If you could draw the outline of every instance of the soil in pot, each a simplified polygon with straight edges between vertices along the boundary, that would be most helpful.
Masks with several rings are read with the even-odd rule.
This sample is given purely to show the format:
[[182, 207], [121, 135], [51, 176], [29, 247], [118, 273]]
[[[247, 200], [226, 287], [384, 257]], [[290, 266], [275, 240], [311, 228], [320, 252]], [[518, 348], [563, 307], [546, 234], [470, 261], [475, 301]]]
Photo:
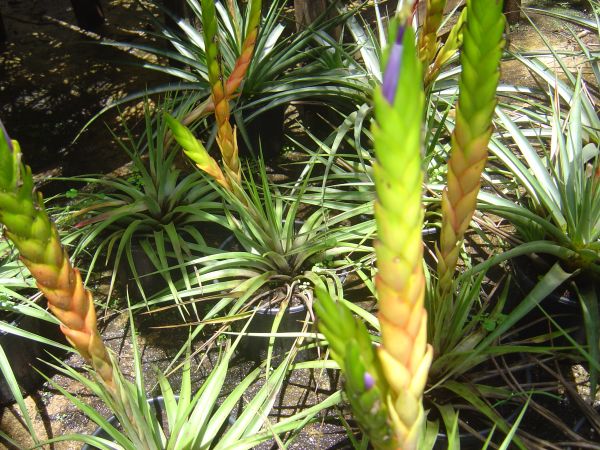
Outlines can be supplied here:
[[[30, 393], [38, 389], [45, 381], [44, 377], [38, 370], [47, 376], [51, 376], [51, 368], [42, 361], [52, 361], [51, 355], [58, 357], [64, 356], [64, 351], [52, 346], [6, 332], [0, 330], [0, 345], [5, 352], [15, 377], [20, 386], [25, 393]], [[2, 317], [6, 322], [20, 329], [60, 343], [68, 345], [58, 325], [47, 321], [15, 313], [9, 313], [6, 317]], [[0, 404], [5, 405], [13, 403], [15, 400], [4, 378], [0, 373]]]

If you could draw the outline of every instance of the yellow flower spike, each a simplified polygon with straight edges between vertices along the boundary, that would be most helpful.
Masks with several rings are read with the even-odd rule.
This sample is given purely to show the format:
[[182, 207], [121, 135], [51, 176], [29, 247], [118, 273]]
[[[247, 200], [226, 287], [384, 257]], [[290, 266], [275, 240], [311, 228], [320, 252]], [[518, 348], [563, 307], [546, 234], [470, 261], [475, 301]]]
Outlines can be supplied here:
[[389, 421], [401, 450], [416, 449], [424, 415], [422, 404], [422, 395], [432, 357], [432, 348], [427, 343], [427, 313], [424, 307], [425, 281], [422, 264], [423, 248], [421, 233], [423, 222], [421, 152], [421, 128], [424, 104], [421, 67], [418, 59], [412, 30], [401, 28], [391, 49], [382, 89], [376, 93], [375, 102], [376, 125], [373, 130], [377, 160], [374, 164], [373, 171], [377, 193], [375, 214], [378, 230], [378, 241], [375, 246], [378, 272], [375, 280], [379, 302], [379, 319], [383, 343], [377, 352], [390, 392], [387, 402], [389, 409]]
[[33, 182], [30, 170], [20, 163], [21, 156], [18, 145], [9, 139], [4, 129], [0, 125], [0, 221], [6, 228], [6, 236], [11, 239], [20, 253], [22, 261], [28, 268], [35, 279], [39, 289], [46, 297], [50, 310], [61, 322], [61, 329], [69, 341], [82, 356], [90, 362], [108, 388], [115, 393], [115, 387], [112, 362], [107, 350], [98, 334], [94, 304], [91, 293], [85, 289], [78, 270], [72, 267], [67, 254], [61, 246], [57, 230], [45, 212], [41, 197], [32, 191]]
[[452, 150], [448, 165], [447, 186], [442, 195], [442, 228], [439, 246], [437, 250], [438, 259], [439, 297], [443, 298], [450, 291], [463, 239], [475, 210], [481, 181], [481, 175], [487, 160], [487, 148], [491, 133], [491, 121], [496, 102], [496, 90], [499, 77], [499, 64], [503, 45], [504, 17], [502, 13], [502, 2], [494, 0], [468, 0], [466, 22], [463, 32], [463, 46], [461, 54], [462, 69], [458, 104], [456, 112], [456, 122], [452, 138]]
[[175, 139], [182, 148], [187, 157], [194, 162], [196, 166], [214, 178], [220, 184], [227, 189], [231, 189], [230, 185], [218, 164], [209, 154], [202, 143], [197, 139], [189, 129], [170, 115], [165, 114], [165, 120]]
[[422, 27], [420, 31], [418, 48], [421, 61], [426, 67], [432, 62], [437, 53], [439, 44], [437, 32], [441, 24], [444, 8], [446, 4], [446, 0], [427, 0], [426, 5], [426, 12]]

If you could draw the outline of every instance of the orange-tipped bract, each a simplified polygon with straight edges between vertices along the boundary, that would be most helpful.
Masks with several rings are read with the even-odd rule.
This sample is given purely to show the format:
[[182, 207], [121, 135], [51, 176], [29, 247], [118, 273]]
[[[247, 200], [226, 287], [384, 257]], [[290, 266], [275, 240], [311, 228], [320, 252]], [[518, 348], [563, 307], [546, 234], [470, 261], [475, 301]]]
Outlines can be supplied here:
[[18, 143], [9, 139], [5, 131], [0, 126], [0, 207], [0, 223], [6, 227], [5, 234], [15, 244], [21, 255], [22, 260], [36, 280], [38, 288], [46, 297], [50, 310], [61, 322], [61, 330], [76, 350], [89, 361], [106, 386], [114, 392], [115, 384], [112, 362], [107, 350], [98, 333], [94, 303], [91, 293], [85, 289], [79, 271], [71, 265], [68, 255], [61, 245], [58, 233], [44, 209], [41, 195], [36, 195], [33, 191], [33, 181], [30, 169], [20, 162], [21, 155]]
[[448, 165], [447, 186], [442, 195], [442, 229], [438, 252], [438, 264], [439, 286], [441, 292], [449, 292], [463, 239], [475, 210], [481, 181], [481, 174], [486, 164], [488, 152], [487, 148], [491, 133], [491, 122], [496, 103], [496, 92], [499, 76], [499, 64], [503, 45], [504, 17], [502, 13], [502, 3], [495, 0], [483, 1], [468, 0], [467, 5], [467, 16], [466, 25], [463, 29], [463, 45], [460, 58], [462, 67], [458, 105], [456, 111], [456, 123], [452, 138], [452, 152]]
[[[379, 317], [383, 342], [378, 352], [383, 372], [391, 388], [387, 401], [390, 414], [390, 421], [400, 447], [404, 450], [416, 449], [423, 418], [422, 397], [432, 356], [432, 349], [427, 343], [427, 314], [424, 308], [425, 281], [422, 264], [423, 244], [421, 236], [423, 222], [421, 152], [421, 131], [424, 102], [421, 65], [417, 57], [412, 29], [407, 28], [402, 39], [402, 29], [398, 32], [396, 42], [391, 50], [382, 91], [377, 92], [375, 98], [376, 125], [373, 131], [377, 161], [374, 165], [374, 175], [377, 194], [375, 213], [378, 228], [376, 285], [379, 298]], [[395, 60], [400, 45], [402, 58]], [[398, 71], [397, 76], [390, 76], [391, 71]]]

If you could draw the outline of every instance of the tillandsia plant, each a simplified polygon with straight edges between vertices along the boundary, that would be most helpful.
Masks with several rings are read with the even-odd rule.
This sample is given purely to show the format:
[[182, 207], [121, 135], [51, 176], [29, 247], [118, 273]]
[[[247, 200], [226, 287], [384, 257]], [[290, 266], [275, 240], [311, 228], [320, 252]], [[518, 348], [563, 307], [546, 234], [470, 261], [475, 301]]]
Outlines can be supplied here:
[[[140, 350], [136, 341], [134, 323], [131, 315], [135, 386], [130, 394], [135, 401], [134, 412], [140, 425], [136, 427], [147, 436], [148, 445], [140, 448], [152, 450], [186, 450], [195, 448], [212, 449], [250, 449], [280, 434], [299, 426], [319, 411], [336, 403], [339, 395], [331, 396], [307, 411], [302, 411], [264, 429], [268, 414], [280, 393], [293, 356], [289, 356], [265, 378], [264, 384], [248, 399], [248, 389], [256, 383], [264, 372], [261, 365], [242, 377], [230, 392], [224, 393], [231, 361], [240, 340], [220, 339], [219, 353], [202, 384], [194, 391], [192, 382], [191, 341], [184, 344], [187, 350], [186, 359], [182, 365], [180, 389], [177, 396], [165, 373], [157, 371], [158, 384], [160, 388], [160, 397], [152, 397], [152, 393], [147, 390]], [[86, 405], [58, 384], [51, 382], [54, 388], [77, 406], [80, 410], [101, 427], [101, 431], [93, 436], [77, 435], [66, 435], [47, 440], [48, 444], [64, 441], [82, 441], [99, 449], [116, 449], [131, 450], [138, 449], [136, 438], [138, 431], [129, 425], [118, 412], [112, 419], [105, 419], [94, 409]], [[57, 372], [77, 380], [101, 398], [111, 408], [112, 399], [92, 381], [64, 363], [51, 365]], [[205, 362], [210, 362], [208, 353], [202, 357]], [[156, 411], [157, 402], [162, 413]], [[241, 402], [248, 402], [243, 406], [239, 406]], [[167, 419], [162, 423], [161, 415]]]
[[[452, 146], [447, 172], [447, 185], [443, 190], [441, 203], [442, 223], [439, 243], [436, 247], [438, 280], [436, 287], [430, 290], [428, 297], [429, 324], [430, 338], [438, 358], [457, 349], [464, 353], [474, 348], [484, 336], [479, 327], [467, 326], [468, 313], [479, 295], [482, 277], [473, 281], [474, 288], [470, 290], [455, 284], [455, 273], [464, 237], [477, 206], [477, 197], [480, 191], [481, 177], [488, 157], [488, 145], [492, 131], [492, 118], [496, 104], [496, 93], [499, 77], [499, 66], [503, 45], [504, 17], [502, 11], [502, 3], [495, 0], [485, 1], [472, 0], [467, 2], [467, 20], [463, 30], [463, 44], [460, 57], [461, 71], [455, 124], [451, 140]], [[455, 327], [456, 333], [450, 331], [450, 326]], [[469, 330], [468, 334], [462, 335], [463, 330]], [[434, 369], [440, 370], [434, 362]]]
[[19, 144], [15, 141], [11, 141], [3, 127], [0, 145], [0, 222], [5, 226], [5, 234], [15, 245], [21, 255], [21, 259], [36, 280], [38, 287], [47, 298], [50, 310], [62, 322], [61, 329], [69, 341], [93, 366], [108, 388], [117, 395], [112, 361], [98, 333], [93, 299], [91, 293], [85, 289], [78, 270], [72, 267], [67, 254], [61, 245], [57, 229], [50, 220], [44, 209], [41, 195], [36, 195], [33, 190], [33, 180], [30, 169], [22, 164]]
[[[68, 180], [87, 184], [97, 189], [79, 190], [74, 200], [80, 208], [70, 216], [76, 230], [72, 237], [77, 238], [73, 256], [77, 257], [87, 252], [91, 254], [86, 283], [104, 254], [107, 262], [111, 262], [113, 271], [110, 286], [111, 294], [119, 273], [123, 273], [124, 264], [138, 289], [141, 297], [146, 300], [156, 290], [168, 286], [174, 298], [179, 299], [172, 284], [182, 278], [191, 285], [185, 270], [168, 270], [175, 264], [182, 265], [194, 255], [207, 253], [207, 245], [203, 236], [204, 224], [209, 221], [214, 223], [225, 219], [219, 215], [221, 208], [218, 195], [206, 180], [203, 174], [196, 172], [186, 174], [176, 167], [175, 160], [179, 153], [173, 144], [164, 137], [170, 132], [162, 112], [171, 108], [173, 99], [166, 98], [154, 106], [147, 100], [144, 105], [144, 127], [140, 136], [134, 135], [133, 129], [124, 121], [124, 137], [113, 136], [117, 144], [132, 160], [132, 172], [129, 176], [117, 178], [89, 176], [74, 177]], [[148, 280], [159, 278], [161, 283], [154, 287]]]
[[[465, 367], [472, 368], [489, 356], [485, 349], [499, 336], [500, 328], [488, 340], [481, 331], [481, 313], [471, 311], [480, 295], [481, 279], [475, 281], [473, 289], [465, 289], [464, 284], [456, 297], [453, 291], [458, 248], [475, 208], [481, 173], [486, 159], [491, 120], [494, 108], [503, 28], [502, 5], [494, 1], [474, 1], [468, 1], [462, 58], [465, 66], [460, 84], [459, 108], [453, 141], [456, 150], [449, 164], [449, 190], [444, 194], [442, 243], [440, 277], [446, 276], [439, 289], [428, 284], [428, 314], [424, 310], [425, 280], [422, 274], [422, 242], [420, 236], [422, 225], [420, 146], [421, 121], [414, 118], [422, 117], [422, 80], [413, 78], [418, 74], [414, 43], [405, 37], [402, 67], [399, 73], [389, 68], [399, 66], [400, 41], [389, 50], [388, 69], [385, 74], [381, 96], [375, 96], [376, 126], [373, 131], [377, 161], [373, 171], [378, 198], [375, 209], [380, 243], [376, 246], [378, 265], [376, 284], [379, 301], [379, 323], [382, 345], [379, 351], [380, 369], [365, 352], [366, 328], [352, 323], [351, 315], [337, 312], [325, 294], [317, 306], [322, 331], [331, 343], [333, 355], [349, 379], [346, 390], [354, 410], [364, 408], [355, 414], [374, 444], [387, 440], [375, 413], [364, 420], [365, 411], [379, 411], [388, 391], [397, 396], [399, 406], [403, 400], [408, 402], [397, 416], [407, 421], [404, 428], [406, 435], [397, 434], [399, 440], [409, 438], [410, 445], [416, 445], [417, 439], [407, 431], [423, 418], [416, 413], [430, 364], [453, 368], [462, 361], [468, 362]], [[473, 399], [460, 384], [446, 378], [443, 386], [474, 404]], [[427, 330], [432, 340], [444, 341], [446, 334], [459, 336], [458, 343], [450, 338], [451, 346], [427, 346]], [[498, 415], [488, 406], [481, 408], [505, 433], [508, 429]], [[388, 404], [387, 414], [394, 418], [393, 404]], [[360, 345], [362, 357], [356, 357], [355, 345]], [[499, 315], [503, 304], [501, 300], [493, 314]], [[339, 327], [340, 317], [344, 317], [345, 327]], [[393, 103], [393, 108], [383, 102], [382, 97]], [[423, 323], [429, 314], [429, 330]], [[471, 333], [462, 337], [463, 329]], [[404, 33], [413, 37], [408, 28]], [[440, 303], [432, 305], [432, 298]], [[391, 418], [387, 426], [395, 424]]]
[[[102, 428], [106, 437], [67, 435], [40, 442], [32, 431], [34, 441], [40, 445], [63, 441], [82, 441], [101, 449], [149, 450], [203, 448], [251, 448], [279, 433], [295, 429], [320, 410], [336, 403], [340, 396], [333, 395], [320, 404], [261, 431], [266, 418], [256, 412], [267, 414], [273, 404], [282, 385], [293, 355], [289, 355], [281, 365], [268, 375], [263, 386], [240, 413], [231, 427], [219, 434], [246, 390], [260, 376], [260, 368], [253, 371], [217, 407], [217, 400], [225, 379], [229, 362], [239, 339], [232, 345], [227, 344], [224, 353], [202, 386], [196, 393], [192, 393], [189, 358], [184, 365], [182, 387], [177, 399], [165, 376], [159, 373], [159, 382], [163, 396], [168, 425], [165, 431], [148, 401], [150, 396], [144, 384], [144, 377], [131, 314], [130, 318], [133, 336], [135, 384], [126, 380], [98, 332], [95, 308], [91, 292], [85, 288], [78, 270], [71, 265], [68, 255], [61, 244], [57, 230], [44, 209], [41, 195], [34, 192], [31, 170], [21, 163], [21, 155], [18, 143], [10, 140], [0, 122], [0, 222], [5, 228], [5, 233], [19, 251], [22, 260], [36, 280], [37, 286], [46, 297], [51, 311], [60, 321], [61, 330], [75, 349], [91, 366], [94, 379], [90, 380], [66, 365], [52, 365], [56, 370], [81, 382], [104, 401], [118, 420], [120, 429], [58, 385], [53, 385]], [[16, 380], [8, 374], [17, 398], [21, 400], [21, 410], [25, 411], [21, 396], [17, 393]], [[3, 352], [0, 352], [0, 368], [5, 374], [7, 368]], [[25, 412], [28, 429], [33, 430], [29, 415]]]
[[[214, 2], [209, 0], [202, 0], [200, 5], [202, 14], [203, 32], [203, 40], [205, 49], [207, 70], [211, 93], [212, 107], [207, 109], [214, 111], [217, 129], [216, 141], [220, 149], [223, 163], [223, 168], [210, 156], [202, 144], [194, 138], [191, 132], [172, 117], [167, 115], [166, 119], [176, 140], [182, 145], [186, 154], [202, 170], [206, 172], [225, 188], [232, 190], [241, 184], [241, 169], [238, 151], [236, 130], [232, 126], [230, 120], [231, 113], [229, 103], [242, 82], [251, 62], [256, 42], [261, 13], [261, 0], [252, 0], [248, 6], [249, 10], [246, 37], [242, 44], [241, 55], [237, 58], [231, 73], [225, 82], [222, 64], [223, 55], [219, 45], [218, 18]], [[189, 117], [182, 122], [190, 123]], [[191, 115], [197, 114], [192, 111]]]
[[[581, 310], [588, 348], [585, 357], [588, 362], [592, 392], [597, 385], [598, 369], [597, 362], [600, 356], [600, 344], [597, 324], [600, 318], [596, 288], [600, 275], [600, 138], [597, 113], [585, 106], [591, 105], [580, 73], [573, 81], [572, 91], [567, 82], [556, 80], [556, 84], [548, 86], [551, 114], [547, 124], [536, 124], [534, 138], [529, 137], [528, 129], [517, 126], [516, 119], [527, 110], [511, 113], [502, 108], [498, 108], [499, 123], [507, 132], [504, 138], [494, 139], [492, 150], [508, 168], [527, 193], [520, 199], [488, 193], [481, 196], [482, 208], [507, 219], [515, 226], [520, 244], [506, 253], [517, 258], [532, 256], [530, 271], [544, 273], [554, 264], [559, 264], [572, 273], [572, 290], [581, 302]], [[569, 108], [561, 108], [559, 91], [570, 94]], [[517, 259], [514, 265], [518, 270], [522, 267]]]
[[[195, 266], [207, 266], [200, 269], [201, 277], [205, 277], [215, 264], [215, 257], [219, 257], [231, 267], [228, 277], [236, 279], [239, 286], [233, 286], [237, 297], [225, 295], [219, 303], [219, 310], [228, 305], [230, 310], [224, 320], [230, 322], [233, 315], [239, 313], [239, 319], [246, 317], [242, 314], [252, 309], [259, 311], [266, 309], [278, 310], [280, 316], [286, 312], [287, 306], [300, 306], [299, 301], [307, 306], [307, 317], [312, 316], [313, 286], [327, 287], [333, 291], [341, 291], [346, 255], [370, 253], [371, 247], [361, 243], [363, 224], [348, 226], [347, 222], [357, 215], [357, 211], [339, 212], [324, 206], [316, 208], [308, 207], [303, 201], [309, 174], [302, 176], [290, 187], [276, 186], [269, 180], [265, 164], [260, 158], [257, 166], [244, 171], [243, 188], [233, 192], [215, 184], [223, 199], [223, 209], [227, 218], [225, 226], [232, 232], [221, 247], [226, 253], [212, 255], [209, 261], [203, 258], [189, 262]], [[258, 175], [251, 175], [252, 171], [258, 171]]]
[[[507, 142], [499, 139], [494, 142], [493, 151], [510, 170], [525, 190], [526, 194], [523, 198], [514, 200], [486, 194], [482, 199], [490, 205], [486, 207], [507, 218], [516, 226], [521, 240], [528, 245], [528, 252], [549, 253], [563, 260], [568, 270], [583, 269], [597, 277], [600, 272], [600, 201], [599, 148], [600, 136], [597, 130], [598, 122], [597, 114], [586, 107], [588, 103], [586, 85], [579, 74], [570, 94], [568, 109], [562, 107], [558, 90], [549, 85], [549, 98], [552, 104], [548, 124], [543, 125], [538, 137], [532, 139], [527, 136], [529, 130], [521, 130], [514, 121], [520, 113], [509, 114], [504, 108], [498, 108], [499, 123], [507, 132]], [[537, 148], [541, 143], [543, 151], [539, 152]], [[508, 146], [514, 142], [517, 148]], [[566, 90], [567, 85], [559, 86]]]
[[427, 314], [424, 308], [425, 284], [422, 258], [423, 246], [421, 231], [423, 222], [421, 152], [421, 129], [424, 100], [421, 66], [417, 56], [413, 28], [401, 26], [397, 30], [389, 55], [382, 88], [375, 93], [375, 110], [376, 124], [373, 131], [377, 161], [373, 167], [377, 197], [375, 213], [378, 228], [376, 285], [379, 298], [379, 320], [382, 334], [380, 347], [375, 351], [365, 328], [339, 306], [334, 305], [325, 293], [320, 293], [316, 308], [320, 318], [319, 327], [330, 343], [334, 357], [347, 376], [346, 391], [361, 425], [376, 448], [417, 449], [424, 420], [422, 397], [433, 352], [427, 341]]
[[[33, 180], [30, 168], [21, 164], [21, 155], [18, 143], [10, 139], [2, 126], [0, 140], [0, 222], [5, 226], [5, 235], [13, 242], [20, 253], [22, 260], [36, 280], [38, 288], [46, 296], [50, 310], [61, 322], [61, 330], [76, 350], [91, 364], [103, 387], [110, 396], [113, 402], [114, 409], [122, 412], [124, 417], [129, 417], [125, 412], [131, 410], [126, 384], [102, 340], [97, 329], [96, 314], [92, 295], [84, 286], [79, 271], [72, 267], [68, 255], [61, 245], [57, 229], [50, 220], [44, 209], [41, 195], [35, 193], [33, 189]], [[147, 449], [144, 436], [140, 434], [138, 444]]]
[[[257, 144], [250, 139], [251, 131], [246, 128], [265, 113], [283, 109], [291, 102], [308, 101], [344, 111], [353, 110], [359, 105], [369, 101], [373, 87], [376, 83], [372, 73], [355, 56], [357, 52], [361, 52], [365, 64], [370, 65], [364, 55], [371, 52], [371, 44], [358, 39], [352, 44], [341, 42], [329, 35], [328, 30], [345, 28], [347, 22], [359, 8], [366, 7], [367, 3], [353, 3], [351, 10], [344, 10], [330, 18], [326, 15], [321, 16], [304, 29], [291, 32], [287, 14], [287, 0], [274, 0], [264, 4], [251, 62], [241, 83], [230, 103], [232, 116], [238, 128], [239, 136], [257, 156], [258, 152]], [[177, 27], [169, 27], [149, 14], [154, 29], [159, 30], [158, 37], [165, 45], [149, 44], [103, 42], [103, 44], [138, 49], [158, 56], [160, 61], [178, 61], [178, 67], [149, 63], [145, 60], [140, 62], [140, 66], [160, 71], [177, 78], [181, 82], [152, 87], [151, 92], [186, 91], [197, 105], [190, 114], [182, 118], [184, 125], [194, 126], [215, 109], [210, 94], [207, 47], [202, 33], [192, 25], [203, 21], [200, 0], [186, 0], [193, 14], [190, 20], [172, 16]], [[229, 92], [237, 69], [239, 55], [249, 53], [243, 45], [245, 25], [250, 22], [251, 3], [227, 0], [214, 2], [218, 18], [217, 37], [225, 91]], [[113, 107], [143, 97], [146, 93], [134, 93], [107, 106], [98, 115]], [[280, 150], [270, 145], [273, 138], [263, 139], [263, 149]], [[210, 121], [199, 123], [199, 131], [206, 131]], [[161, 1], [154, 0], [155, 7], [165, 9]], [[376, 60], [371, 66], [380, 66]]]

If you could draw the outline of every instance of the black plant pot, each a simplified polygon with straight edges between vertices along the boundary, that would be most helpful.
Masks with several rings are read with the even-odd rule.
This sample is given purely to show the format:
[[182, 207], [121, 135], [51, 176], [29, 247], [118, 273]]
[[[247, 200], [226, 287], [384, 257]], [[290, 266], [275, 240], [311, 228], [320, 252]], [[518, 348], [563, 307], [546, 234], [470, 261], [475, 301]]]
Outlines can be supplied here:
[[[271, 333], [275, 318], [280, 310], [279, 304], [262, 303], [255, 311], [250, 323], [246, 329], [244, 334]], [[288, 305], [278, 326], [276, 333], [297, 333], [302, 331], [307, 312], [307, 307], [304, 303]], [[269, 345], [270, 337], [266, 336], [243, 336], [238, 347], [239, 351], [247, 360], [262, 361], [266, 358]], [[276, 364], [291, 349], [296, 339], [295, 337], [275, 337], [272, 354]], [[222, 250], [236, 250], [237, 243], [235, 235], [231, 234], [218, 246]], [[313, 349], [305, 349], [296, 357], [296, 361], [306, 360], [314, 355]], [[295, 224], [298, 229], [302, 226], [303, 221], [296, 219]], [[346, 280], [347, 272], [339, 275], [342, 283]], [[237, 331], [241, 331], [246, 322], [237, 325]]]
[[[29, 393], [35, 391], [46, 381], [42, 373], [50, 375], [50, 367], [42, 361], [52, 360], [49, 355], [60, 356], [65, 352], [56, 347], [10, 333], [0, 331], [0, 345], [4, 351], [17, 381], [24, 392]], [[5, 321], [21, 330], [29, 332], [62, 344], [67, 343], [57, 324], [25, 315], [11, 314]], [[5, 405], [13, 403], [15, 400], [4, 377], [0, 373], [0, 404]]]
[[246, 142], [240, 130], [238, 134], [238, 141], [240, 154], [245, 155], [250, 155], [257, 157], [261, 152], [265, 159], [269, 159], [280, 155], [283, 146], [284, 136], [284, 124], [286, 105], [278, 105], [261, 113], [248, 122], [245, 119], [255, 113], [257, 109], [244, 109], [242, 113], [244, 120], [243, 126], [247, 135], [249, 142]]
[[[512, 271], [517, 285], [523, 294], [528, 294], [537, 285], [537, 280], [545, 274], [551, 267], [555, 261], [546, 259], [538, 255], [534, 255], [528, 256], [524, 255], [511, 259]], [[579, 303], [575, 294], [570, 285], [570, 281], [561, 285], [546, 298], [545, 306], [551, 309], [555, 307], [560, 308], [564, 307], [571, 308], [576, 307]]]
[[[164, 409], [164, 399], [161, 395], [147, 400], [148, 404], [151, 406], [154, 411], [159, 422], [165, 424], [166, 422], [166, 417]], [[101, 438], [111, 440], [110, 436], [105, 430], [101, 428], [97, 428], [92, 435], [92, 436]], [[118, 429], [119, 423], [117, 417], [112, 416], [107, 420], [110, 425]], [[98, 450], [98, 448], [92, 445], [84, 444], [81, 450]], [[174, 397], [178, 400], [178, 395]]]
[[[585, 343], [585, 334], [583, 326], [583, 317], [580, 302], [572, 285], [573, 281], [577, 284], [590, 281], [577, 278], [573, 280], [569, 280], [558, 287], [541, 302], [540, 306], [563, 328], [576, 328], [580, 329], [572, 336], [581, 343]], [[513, 293], [509, 295], [506, 307], [511, 310], [534, 289], [539, 279], [547, 272], [554, 262], [546, 260], [536, 255], [530, 257], [525, 255], [511, 259], [511, 269], [514, 279]], [[545, 314], [539, 308], [535, 308], [521, 320], [521, 324], [531, 324], [520, 333], [530, 336], [540, 335], [548, 332], [548, 326]]]
[[[250, 335], [242, 337], [239, 346], [239, 352], [247, 359], [259, 362], [266, 358], [270, 339], [270, 336], [252, 336], [252, 334], [263, 334], [271, 332], [276, 315], [280, 312], [280, 307], [275, 305], [271, 306], [267, 305], [256, 310], [248, 326], [244, 332]], [[284, 313], [277, 329], [277, 333], [298, 333], [302, 331], [307, 312], [307, 308], [305, 304], [298, 304], [300, 305], [288, 306]], [[277, 360], [281, 359], [293, 347], [296, 337], [278, 337], [274, 339], [272, 355]]]
[[[482, 420], [481, 415], [476, 411], [466, 410], [458, 416], [479, 434], [485, 440], [492, 432], [493, 429], [488, 420]], [[513, 424], [515, 420], [521, 411], [523, 405], [517, 405], [508, 403], [498, 407], [496, 411], [505, 421], [509, 427]], [[480, 438], [468, 432], [461, 431], [459, 426], [459, 432], [460, 448], [463, 450], [478, 450], [482, 448], [483, 442]], [[512, 371], [512, 375], [524, 384], [531, 385], [534, 379], [534, 372], [531, 365], [525, 365], [522, 367]], [[447, 435], [444, 431], [439, 431], [433, 450], [446, 450], [449, 446]], [[518, 367], [520, 361], [527, 361], [525, 354], [517, 354], [512, 356], [517, 360], [511, 360], [507, 363], [514, 367]], [[502, 434], [497, 428], [492, 436], [499, 438]]]
[[[164, 273], [158, 271], [140, 244], [133, 241], [131, 248], [133, 260], [140, 284], [146, 296], [151, 296], [166, 288], [167, 284]], [[118, 276], [122, 284], [127, 287], [132, 303], [143, 300], [143, 296], [134, 278], [134, 274], [125, 255], [124, 254], [119, 265], [119, 272]], [[178, 264], [176, 258], [167, 258], [167, 264], [174, 266]], [[174, 279], [177, 279], [179, 268], [168, 271]]]

